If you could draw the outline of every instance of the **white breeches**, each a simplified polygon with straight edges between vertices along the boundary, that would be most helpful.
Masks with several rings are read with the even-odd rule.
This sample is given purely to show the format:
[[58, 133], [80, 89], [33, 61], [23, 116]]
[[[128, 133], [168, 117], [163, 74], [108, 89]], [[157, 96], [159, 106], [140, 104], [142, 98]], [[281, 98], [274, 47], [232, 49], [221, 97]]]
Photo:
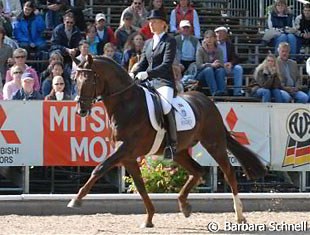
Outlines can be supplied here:
[[173, 88], [172, 88], [168, 86], [163, 86], [157, 89], [157, 90], [161, 95], [161, 102], [163, 110], [163, 111], [165, 115], [169, 113], [172, 107], [171, 105], [172, 103], [174, 92]]

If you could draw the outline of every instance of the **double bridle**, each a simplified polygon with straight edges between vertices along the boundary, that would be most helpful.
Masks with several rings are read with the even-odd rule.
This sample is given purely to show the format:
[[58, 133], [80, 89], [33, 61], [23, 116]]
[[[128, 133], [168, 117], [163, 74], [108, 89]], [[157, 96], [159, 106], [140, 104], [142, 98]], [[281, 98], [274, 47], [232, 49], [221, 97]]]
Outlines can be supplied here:
[[92, 80], [93, 92], [93, 96], [89, 97], [86, 97], [78, 96], [76, 100], [80, 103], [83, 104], [88, 107], [92, 104], [98, 101], [103, 101], [115, 96], [119, 95], [123, 93], [132, 87], [136, 84], [134, 81], [128, 86], [119, 91], [116, 92], [108, 95], [107, 96], [99, 95], [97, 93], [97, 84], [98, 74], [91, 69], [79, 68], [78, 67], [77, 71], [92, 73], [93, 81]]

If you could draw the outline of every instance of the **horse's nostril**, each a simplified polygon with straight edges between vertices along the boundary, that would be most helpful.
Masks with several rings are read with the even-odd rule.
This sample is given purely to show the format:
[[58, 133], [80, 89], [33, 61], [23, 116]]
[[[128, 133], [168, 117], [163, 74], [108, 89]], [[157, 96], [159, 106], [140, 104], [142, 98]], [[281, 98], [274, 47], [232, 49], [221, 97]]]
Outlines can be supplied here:
[[86, 110], [81, 110], [77, 113], [82, 117], [85, 117], [88, 113], [88, 111]]

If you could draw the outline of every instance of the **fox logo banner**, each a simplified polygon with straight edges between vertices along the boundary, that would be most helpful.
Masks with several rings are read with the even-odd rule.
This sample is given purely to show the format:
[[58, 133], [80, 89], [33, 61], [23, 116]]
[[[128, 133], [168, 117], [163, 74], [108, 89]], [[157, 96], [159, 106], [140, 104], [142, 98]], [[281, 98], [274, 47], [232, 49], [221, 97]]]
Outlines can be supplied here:
[[308, 164], [310, 164], [310, 111], [305, 109], [297, 109], [292, 112], [289, 116], [287, 120], [287, 128], [288, 138], [286, 148], [286, 152], [283, 163], [282, 167], [291, 166], [296, 167]]
[[295, 171], [310, 170], [310, 113], [309, 104], [294, 104], [290, 105], [274, 104], [271, 113], [271, 134], [273, 138], [271, 139], [272, 153], [272, 161], [271, 166], [273, 170]]

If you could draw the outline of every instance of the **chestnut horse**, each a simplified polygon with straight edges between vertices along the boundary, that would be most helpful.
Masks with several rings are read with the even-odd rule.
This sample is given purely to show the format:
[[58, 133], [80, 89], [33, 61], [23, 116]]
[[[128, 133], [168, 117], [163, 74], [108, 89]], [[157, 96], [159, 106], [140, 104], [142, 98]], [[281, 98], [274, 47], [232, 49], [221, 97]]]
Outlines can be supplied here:
[[[153, 227], [152, 220], [155, 210], [146, 190], [137, 161], [137, 157], [147, 154], [151, 150], [156, 133], [149, 120], [147, 106], [143, 89], [132, 80], [125, 70], [109, 58], [101, 57], [92, 58], [89, 54], [86, 60], [78, 66], [76, 80], [78, 89], [77, 112], [81, 117], [89, 114], [93, 103], [99, 96], [104, 103], [111, 123], [112, 139], [117, 146], [116, 151], [94, 169], [91, 176], [75, 197], [69, 202], [68, 207], [81, 207], [82, 198], [88, 194], [95, 182], [109, 170], [117, 165], [122, 164], [133, 178], [135, 185], [143, 200], [147, 215], [142, 227]], [[225, 128], [221, 115], [214, 103], [206, 96], [199, 92], [191, 91], [180, 95], [189, 103], [193, 110], [196, 118], [196, 124], [191, 130], [178, 132], [178, 141], [177, 152], [173, 160], [183, 167], [189, 174], [189, 178], [181, 190], [178, 198], [179, 208], [187, 218], [191, 213], [191, 207], [187, 200], [188, 195], [205, 171], [189, 154], [189, 149], [200, 142], [216, 161], [223, 172], [226, 180], [232, 190], [236, 218], [239, 223], [245, 221], [242, 210], [242, 204], [238, 196], [237, 180], [234, 170], [229, 161], [227, 154], [227, 148], [234, 154], [242, 166], [248, 178], [255, 179], [264, 175], [266, 170], [256, 154], [235, 140]], [[163, 142], [157, 154], [161, 154], [164, 147]]]

